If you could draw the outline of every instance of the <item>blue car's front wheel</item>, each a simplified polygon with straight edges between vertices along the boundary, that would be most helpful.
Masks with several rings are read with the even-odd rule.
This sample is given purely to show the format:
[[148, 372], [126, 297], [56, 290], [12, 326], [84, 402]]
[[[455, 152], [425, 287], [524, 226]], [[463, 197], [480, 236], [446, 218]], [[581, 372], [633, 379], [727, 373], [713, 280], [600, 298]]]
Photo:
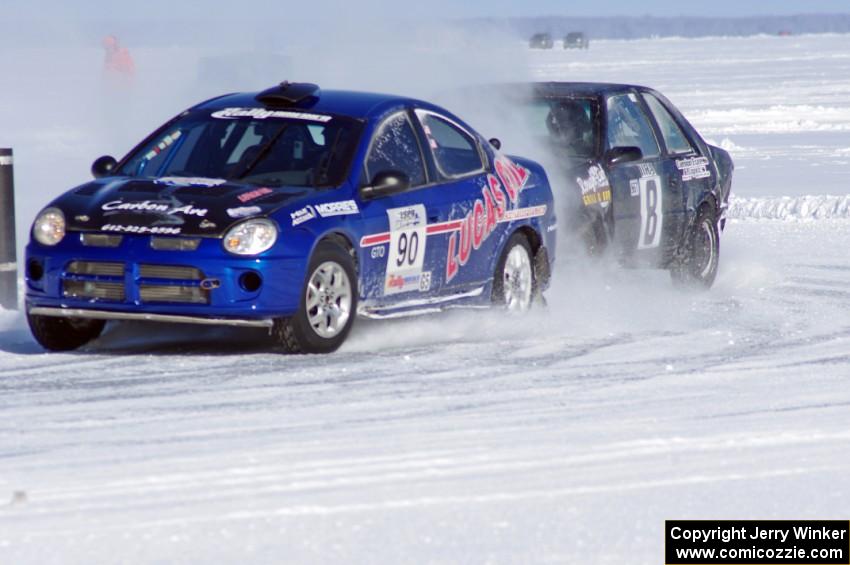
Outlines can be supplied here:
[[76, 318], [65, 318], [36, 315], [31, 314], [28, 309], [27, 314], [27, 321], [34, 339], [44, 348], [51, 351], [71, 351], [79, 348], [97, 338], [101, 333], [105, 324], [104, 320]]
[[350, 253], [339, 244], [329, 241], [323, 241], [317, 247], [308, 265], [307, 276], [301, 294], [298, 311], [293, 317], [275, 320], [273, 332], [276, 341], [287, 351], [293, 353], [327, 353], [338, 349], [348, 335], [356, 315], [358, 287], [354, 262]]

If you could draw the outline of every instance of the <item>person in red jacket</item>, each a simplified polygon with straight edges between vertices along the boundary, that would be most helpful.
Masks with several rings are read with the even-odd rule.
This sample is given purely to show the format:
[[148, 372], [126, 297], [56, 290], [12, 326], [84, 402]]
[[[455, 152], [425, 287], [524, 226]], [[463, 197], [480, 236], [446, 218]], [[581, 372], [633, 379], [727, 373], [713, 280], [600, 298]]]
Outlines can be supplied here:
[[105, 75], [122, 76], [129, 78], [133, 76], [135, 72], [135, 64], [127, 48], [120, 45], [118, 38], [112, 34], [103, 39], [102, 44], [105, 51], [104, 68]]

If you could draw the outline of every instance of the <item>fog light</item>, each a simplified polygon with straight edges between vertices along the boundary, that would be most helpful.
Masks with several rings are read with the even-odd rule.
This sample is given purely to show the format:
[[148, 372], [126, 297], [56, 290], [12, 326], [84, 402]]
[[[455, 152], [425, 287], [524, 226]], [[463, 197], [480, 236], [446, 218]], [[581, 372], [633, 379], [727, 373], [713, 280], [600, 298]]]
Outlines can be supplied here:
[[239, 284], [246, 292], [256, 292], [262, 286], [262, 278], [258, 273], [251, 271], [242, 274], [239, 278]]
[[30, 259], [27, 263], [26, 268], [26, 272], [27, 278], [33, 281], [40, 281], [44, 274], [44, 270], [43, 266], [41, 262], [35, 259]]

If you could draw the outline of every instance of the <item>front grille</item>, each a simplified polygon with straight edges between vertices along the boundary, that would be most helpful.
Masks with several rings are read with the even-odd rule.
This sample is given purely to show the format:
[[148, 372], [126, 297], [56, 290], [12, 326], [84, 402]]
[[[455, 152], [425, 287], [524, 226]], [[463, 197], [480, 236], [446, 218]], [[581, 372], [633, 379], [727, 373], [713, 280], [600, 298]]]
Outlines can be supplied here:
[[155, 250], [168, 251], [195, 251], [198, 247], [200, 243], [200, 239], [196, 239], [168, 237], [152, 237], [150, 241], [151, 248]]
[[139, 274], [141, 278], [164, 279], [176, 280], [199, 281], [204, 278], [203, 273], [197, 268], [185, 266], [155, 265], [143, 264], [139, 266]]
[[113, 248], [117, 247], [121, 244], [123, 237], [122, 235], [116, 235], [96, 233], [82, 233], [80, 236], [80, 241], [84, 246]]
[[209, 303], [209, 292], [197, 286], [152, 285], [142, 284], [140, 287], [140, 298], [142, 302], [161, 302], [176, 303], [205, 304]]
[[124, 300], [125, 296], [124, 287], [124, 283], [118, 282], [86, 281], [74, 280], [66, 280], [63, 284], [63, 293], [64, 297], [94, 299], [120, 302]]
[[[72, 261], [67, 267], [62, 282], [62, 292], [64, 296], [70, 298], [119, 302], [165, 303], [180, 304], [211, 304], [211, 290], [201, 286], [205, 276], [201, 270], [193, 266], [141, 264], [135, 266], [117, 262]], [[125, 272], [138, 271], [129, 286], [125, 286]]]
[[100, 262], [78, 261], [73, 261], [68, 265], [67, 270], [68, 274], [103, 276], [123, 277], [125, 265], [119, 262]]

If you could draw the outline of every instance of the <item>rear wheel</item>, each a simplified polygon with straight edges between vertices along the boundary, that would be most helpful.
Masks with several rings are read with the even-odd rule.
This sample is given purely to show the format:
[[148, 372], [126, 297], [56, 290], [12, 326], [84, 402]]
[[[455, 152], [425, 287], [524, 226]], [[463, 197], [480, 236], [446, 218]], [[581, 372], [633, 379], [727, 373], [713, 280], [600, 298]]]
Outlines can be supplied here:
[[671, 267], [671, 276], [674, 283], [679, 285], [706, 289], [711, 287], [716, 279], [719, 263], [719, 231], [714, 210], [709, 206], [702, 206], [687, 238], [684, 255]]
[[299, 309], [293, 317], [274, 320], [273, 335], [278, 344], [290, 353], [329, 353], [339, 348], [346, 338], [355, 318], [357, 306], [357, 285], [353, 259], [349, 253], [337, 243], [321, 242], [311, 258], [308, 268], [308, 276], [302, 290]]
[[27, 319], [32, 335], [41, 346], [50, 351], [69, 351], [77, 349], [97, 338], [102, 332], [106, 321], [80, 318], [67, 318], [33, 315], [27, 312]]
[[530, 309], [532, 303], [538, 291], [534, 274], [531, 248], [527, 238], [522, 233], [514, 233], [509, 240], [500, 258], [494, 275], [492, 299], [494, 303], [513, 312], [524, 312]]

